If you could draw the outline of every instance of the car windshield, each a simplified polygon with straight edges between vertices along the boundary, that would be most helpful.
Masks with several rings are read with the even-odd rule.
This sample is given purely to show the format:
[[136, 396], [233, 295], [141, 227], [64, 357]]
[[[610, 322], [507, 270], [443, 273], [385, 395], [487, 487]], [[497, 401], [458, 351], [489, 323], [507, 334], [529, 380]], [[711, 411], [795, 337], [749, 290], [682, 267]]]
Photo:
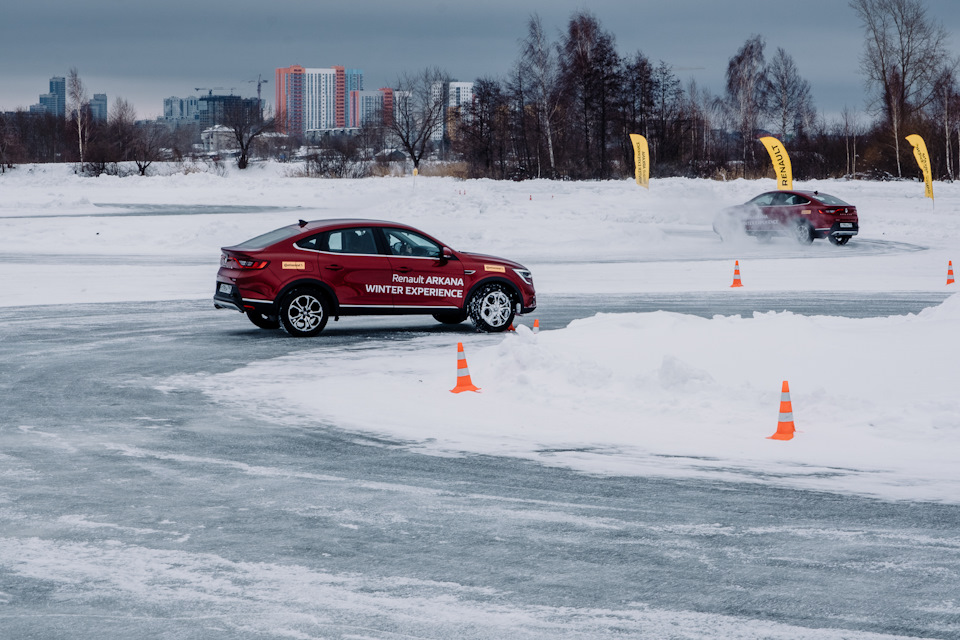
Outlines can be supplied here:
[[252, 250], [263, 249], [282, 240], [298, 235], [303, 230], [297, 225], [292, 225], [271, 231], [238, 244], [235, 248], [245, 250]]
[[818, 193], [815, 197], [823, 203], [823, 204], [837, 206], [851, 206], [846, 202], [834, 196], [828, 194], [822, 193]]

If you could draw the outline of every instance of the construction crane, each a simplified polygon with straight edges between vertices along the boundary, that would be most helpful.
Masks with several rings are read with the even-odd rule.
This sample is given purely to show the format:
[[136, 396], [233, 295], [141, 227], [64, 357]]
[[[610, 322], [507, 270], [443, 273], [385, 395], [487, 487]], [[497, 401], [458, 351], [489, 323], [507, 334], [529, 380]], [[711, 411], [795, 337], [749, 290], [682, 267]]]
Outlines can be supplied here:
[[252, 80], [246, 82], [251, 83], [256, 82], [257, 86], [257, 91], [258, 107], [260, 110], [260, 119], [263, 120], [263, 104], [261, 100], [261, 85], [265, 84], [269, 81], [262, 78], [262, 74], [258, 74], [258, 78], [256, 81]]
[[258, 74], [258, 80], [250, 80], [246, 82], [251, 83], [257, 83], [257, 95], [259, 101], [261, 97], [261, 85], [268, 83], [268, 80], [262, 78], [262, 74]]

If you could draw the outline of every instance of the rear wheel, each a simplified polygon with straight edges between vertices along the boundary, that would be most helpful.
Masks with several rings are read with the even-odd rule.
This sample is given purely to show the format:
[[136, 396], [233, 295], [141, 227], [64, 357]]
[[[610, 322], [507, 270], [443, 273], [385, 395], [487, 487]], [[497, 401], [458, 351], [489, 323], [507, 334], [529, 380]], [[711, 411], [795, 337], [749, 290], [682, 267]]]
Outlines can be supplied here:
[[280, 328], [280, 322], [278, 316], [269, 316], [253, 310], [248, 310], [245, 314], [250, 321], [256, 326], [262, 329], [273, 330]]
[[468, 306], [469, 314], [479, 332], [502, 332], [509, 328], [515, 316], [514, 302], [507, 287], [499, 283], [491, 283], [480, 287], [470, 300]]
[[851, 237], [852, 236], [829, 235], [829, 241], [833, 244], [838, 246], [842, 246], [848, 243]]
[[326, 325], [329, 315], [329, 305], [323, 295], [315, 289], [309, 288], [294, 289], [284, 297], [280, 307], [279, 321], [284, 330], [293, 337], [310, 337], [319, 334]]

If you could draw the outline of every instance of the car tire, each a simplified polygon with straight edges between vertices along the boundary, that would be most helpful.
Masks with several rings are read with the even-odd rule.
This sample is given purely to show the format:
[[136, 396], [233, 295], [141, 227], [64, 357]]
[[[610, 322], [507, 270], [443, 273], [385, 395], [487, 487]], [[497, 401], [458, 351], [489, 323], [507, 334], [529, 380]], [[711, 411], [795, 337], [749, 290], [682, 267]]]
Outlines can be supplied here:
[[432, 314], [434, 319], [443, 324], [455, 325], [464, 322], [468, 316], [468, 312], [455, 311], [457, 312], [444, 312]]
[[796, 224], [794, 231], [797, 241], [802, 244], [812, 244], [814, 237], [813, 230], [809, 223], [804, 220], [800, 220]]
[[515, 303], [508, 287], [500, 283], [491, 283], [482, 286], [474, 293], [468, 304], [468, 313], [478, 331], [488, 333], [507, 331], [515, 316]]
[[828, 237], [830, 242], [835, 245], [840, 246], [846, 245], [850, 241], [851, 236], [830, 235]]
[[328, 322], [330, 305], [323, 294], [314, 288], [297, 288], [285, 295], [280, 305], [279, 321], [283, 329], [290, 335], [294, 337], [311, 337], [320, 333]]
[[253, 310], [249, 310], [244, 313], [250, 321], [256, 326], [262, 329], [269, 330], [275, 330], [280, 328], [280, 322], [278, 316], [269, 316]]

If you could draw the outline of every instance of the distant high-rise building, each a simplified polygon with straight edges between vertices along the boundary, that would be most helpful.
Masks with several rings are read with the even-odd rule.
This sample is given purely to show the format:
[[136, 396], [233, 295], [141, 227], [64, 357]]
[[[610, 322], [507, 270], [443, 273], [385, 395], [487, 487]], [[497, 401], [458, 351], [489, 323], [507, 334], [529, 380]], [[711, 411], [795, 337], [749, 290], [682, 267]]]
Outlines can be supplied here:
[[341, 66], [335, 66], [336, 75], [335, 114], [337, 128], [356, 127], [360, 124], [352, 119], [353, 110], [349, 100], [353, 91], [363, 91], [363, 78], [361, 70], [353, 69], [346, 69]]
[[164, 99], [164, 119], [171, 122], [178, 121], [193, 121], [199, 119], [199, 99], [195, 96], [191, 96], [184, 98], [174, 96]]
[[388, 88], [382, 88], [376, 91], [352, 91], [350, 95], [351, 114], [350, 119], [354, 126], [359, 127], [375, 123], [389, 126], [393, 119], [393, 90]]
[[30, 107], [30, 113], [46, 113], [60, 117], [65, 116], [66, 108], [66, 102], [65, 77], [52, 77], [49, 83], [50, 90], [48, 93], [40, 94], [38, 103]]
[[297, 64], [287, 68], [278, 68], [275, 73], [276, 111], [276, 117], [279, 132], [302, 134], [304, 127], [304, 97], [305, 69]]
[[435, 142], [442, 140], [445, 135], [451, 138], [452, 127], [457, 115], [466, 117], [466, 108], [472, 104], [474, 82], [464, 82], [452, 81], [448, 83], [437, 82], [433, 84], [431, 88], [433, 100], [442, 100], [444, 104], [444, 115], [431, 134], [431, 139]]
[[358, 126], [353, 119], [354, 110], [350, 102], [350, 94], [355, 91], [363, 91], [362, 70], [346, 69], [342, 66], [326, 68], [305, 68], [299, 65], [276, 69], [276, 108], [281, 130], [287, 133], [304, 133], [311, 130], [325, 130]]
[[238, 119], [254, 122], [258, 121], [261, 115], [260, 102], [257, 98], [244, 98], [234, 95], [212, 95], [202, 96], [198, 99], [198, 120], [201, 127], [206, 128], [229, 123]]
[[[56, 96], [55, 108], [51, 113], [62, 118], [66, 113], [66, 84], [65, 77], [52, 77], [49, 82], [49, 94]], [[41, 96], [41, 102], [43, 100]]]
[[106, 94], [98, 93], [100, 94], [94, 94], [89, 103], [92, 121], [96, 121], [103, 122], [107, 121], [108, 115], [108, 107]]
[[39, 103], [43, 108], [43, 112], [53, 115], [57, 115], [58, 103], [58, 95], [51, 93], [47, 93], [39, 95]]

